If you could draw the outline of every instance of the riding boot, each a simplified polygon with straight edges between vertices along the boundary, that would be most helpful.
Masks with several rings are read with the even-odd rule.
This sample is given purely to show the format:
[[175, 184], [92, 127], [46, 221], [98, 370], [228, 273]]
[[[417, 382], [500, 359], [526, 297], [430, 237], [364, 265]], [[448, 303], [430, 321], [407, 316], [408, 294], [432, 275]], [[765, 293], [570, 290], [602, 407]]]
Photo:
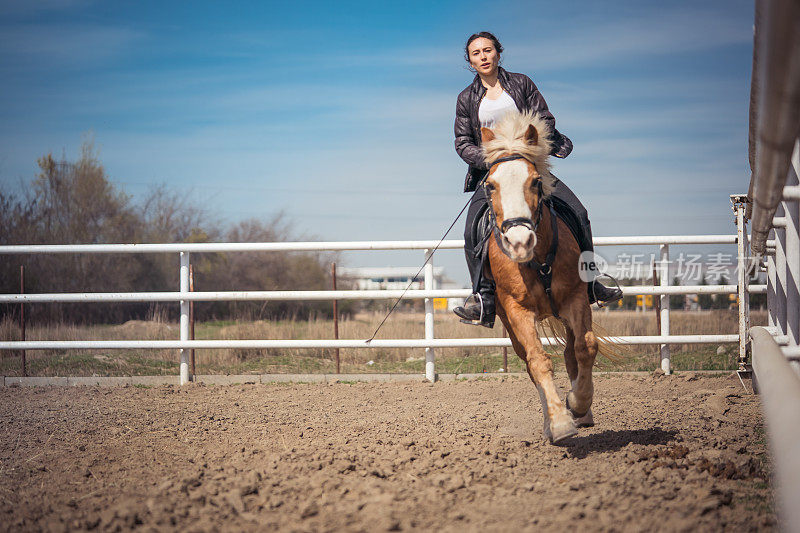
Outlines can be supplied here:
[[623, 294], [620, 288], [616, 287], [607, 287], [603, 285], [596, 279], [587, 284], [589, 299], [590, 304], [597, 302], [601, 307], [617, 301], [623, 297]]
[[454, 313], [462, 319], [462, 322], [474, 325], [480, 325], [489, 328], [493, 328], [495, 320], [495, 295], [496, 291], [494, 282], [490, 280], [481, 280], [478, 292], [474, 294], [470, 297], [470, 301], [463, 306], [459, 306], [454, 309]]
[[[562, 182], [556, 178], [552, 181], [553, 196], [557, 211], [569, 227], [576, 229], [575, 236], [581, 252], [594, 252], [591, 224], [585, 208], [571, 190]], [[602, 306], [616, 301], [622, 298], [622, 291], [616, 287], [610, 288], [605, 286], [596, 279], [587, 283], [587, 288], [590, 304], [597, 302]]]
[[[595, 278], [587, 283], [587, 287], [590, 304], [597, 302], [601, 307], [620, 300], [623, 296], [621, 289], [617, 287], [605, 287], [599, 280]], [[588, 218], [583, 225], [584, 235], [583, 243], [579, 243], [583, 252], [587, 251], [594, 252], [590, 222], [589, 224]], [[595, 275], [600, 274], [598, 271]]]

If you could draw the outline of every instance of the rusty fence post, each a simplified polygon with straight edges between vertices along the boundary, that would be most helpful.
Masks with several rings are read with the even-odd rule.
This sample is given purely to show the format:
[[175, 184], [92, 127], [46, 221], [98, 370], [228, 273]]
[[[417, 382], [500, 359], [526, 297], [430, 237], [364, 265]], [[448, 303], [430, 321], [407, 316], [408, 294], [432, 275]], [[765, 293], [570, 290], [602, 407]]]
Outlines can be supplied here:
[[[508, 374], [508, 348], [504, 346], [503, 349], [503, 372]], [[508, 333], [505, 325], [503, 325], [502, 334], [503, 338], [508, 337]]]
[[[21, 340], [26, 341], [26, 324], [24, 310], [24, 302], [20, 302], [20, 318]], [[22, 372], [23, 376], [27, 376], [26, 350], [21, 350]], [[24, 265], [20, 265], [20, 295], [24, 294]]]
[[[190, 322], [190, 339], [195, 341], [195, 325], [194, 306], [194, 302], [192, 299], [190, 302], [189, 318]], [[196, 381], [195, 354], [195, 350], [193, 347], [190, 351], [190, 361], [192, 381]], [[189, 291], [194, 293], [193, 272], [193, 268], [191, 264], [189, 266]]]
[[[333, 311], [334, 333], [334, 337], [337, 341], [339, 339], [338, 318], [338, 303], [335, 298], [333, 301]], [[334, 261], [331, 265], [332, 287], [335, 292], [337, 290], [336, 277], [336, 265]], [[335, 347], [336, 373], [340, 374], [340, 349]]]
[[[661, 333], [661, 299], [657, 295], [653, 295], [654, 308], [656, 313], [657, 323], [657, 329], [659, 336]], [[660, 285], [660, 283], [656, 265], [654, 260], [653, 265], [653, 287], [656, 287]]]

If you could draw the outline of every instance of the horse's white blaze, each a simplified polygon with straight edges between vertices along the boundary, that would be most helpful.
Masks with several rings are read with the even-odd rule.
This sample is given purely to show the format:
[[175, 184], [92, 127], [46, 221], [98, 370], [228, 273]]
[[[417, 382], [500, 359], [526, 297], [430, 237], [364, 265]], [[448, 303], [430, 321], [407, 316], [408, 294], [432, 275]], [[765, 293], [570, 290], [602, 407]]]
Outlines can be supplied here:
[[520, 160], [505, 162], [500, 165], [492, 176], [495, 182], [499, 185], [499, 189], [501, 194], [501, 202], [504, 218], [506, 219], [518, 217], [524, 217], [531, 218], [532, 212], [525, 199], [523, 188], [528, 178], [528, 168], [526, 163]]
[[[493, 174], [493, 180], [497, 183], [500, 193], [500, 200], [504, 220], [521, 217], [531, 219], [532, 211], [525, 198], [525, 186], [529, 176], [528, 165], [523, 161], [511, 161], [501, 164]], [[522, 226], [515, 226], [508, 229], [503, 235], [503, 240], [507, 245], [507, 250], [515, 261], [526, 261], [531, 259], [536, 241], [536, 236], [532, 231]]]

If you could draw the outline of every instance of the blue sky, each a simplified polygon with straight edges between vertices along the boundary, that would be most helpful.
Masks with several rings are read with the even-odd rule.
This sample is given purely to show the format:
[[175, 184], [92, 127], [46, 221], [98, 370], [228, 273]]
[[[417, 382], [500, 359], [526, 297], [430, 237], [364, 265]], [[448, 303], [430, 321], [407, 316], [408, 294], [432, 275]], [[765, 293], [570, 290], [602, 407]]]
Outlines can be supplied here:
[[[666, 2], [454, 2], [98, 2], [75, 0], [47, 0], [38, 2], [0, 2], [0, 187], [13, 191], [36, 174], [36, 158], [50, 152], [76, 159], [82, 139], [90, 133], [111, 179], [134, 198], [161, 182], [188, 193], [224, 220], [269, 216], [283, 209], [302, 233], [326, 240], [436, 239], [468, 199], [461, 191], [465, 166], [453, 150], [452, 128], [456, 94], [473, 79], [463, 60], [463, 40], [474, 31], [492, 30], [505, 45], [504, 67], [531, 75], [546, 98], [561, 130], [573, 140], [576, 149], [568, 159], [556, 161], [554, 170], [587, 204], [596, 235], [733, 233], [728, 194], [746, 191], [749, 175], [747, 163], [747, 120], [752, 47], [752, 1]], [[418, 264], [420, 255], [351, 256], [350, 265]], [[455, 279], [467, 278], [461, 256], [450, 252], [439, 261]]]

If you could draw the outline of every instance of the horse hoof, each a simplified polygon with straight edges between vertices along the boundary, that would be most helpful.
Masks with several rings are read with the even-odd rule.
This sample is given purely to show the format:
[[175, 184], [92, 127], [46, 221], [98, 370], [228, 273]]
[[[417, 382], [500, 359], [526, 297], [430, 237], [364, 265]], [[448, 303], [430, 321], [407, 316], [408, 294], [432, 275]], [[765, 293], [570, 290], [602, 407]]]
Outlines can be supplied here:
[[[576, 420], [584, 418], [591, 413], [589, 407], [585, 412], [581, 413], [571, 407], [570, 402], [570, 396], [573, 396], [571, 391], [567, 396], [565, 402], [567, 408]], [[581, 425], [577, 427], [582, 427]]]
[[582, 417], [576, 418], [575, 423], [578, 428], [591, 427], [595, 426], [592, 413], [590, 408], [589, 411]]
[[551, 425], [550, 432], [550, 441], [552, 444], [556, 444], [564, 440], [577, 434], [578, 432], [576, 425], [572, 420], [568, 420], [559, 424]]

